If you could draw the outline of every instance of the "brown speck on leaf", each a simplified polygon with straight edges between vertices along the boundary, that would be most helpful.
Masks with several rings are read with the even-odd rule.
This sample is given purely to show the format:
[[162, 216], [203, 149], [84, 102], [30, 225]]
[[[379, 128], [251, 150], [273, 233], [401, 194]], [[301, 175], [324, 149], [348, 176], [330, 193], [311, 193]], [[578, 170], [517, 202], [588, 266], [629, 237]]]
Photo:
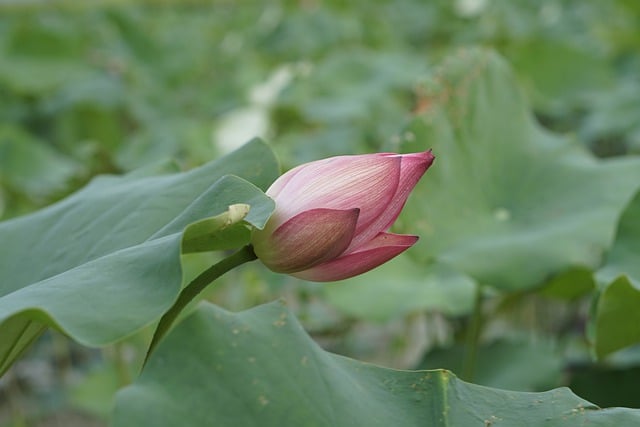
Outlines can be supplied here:
[[488, 419], [484, 420], [484, 423], [485, 427], [489, 427], [493, 425], [494, 422], [498, 420], [498, 418], [494, 415], [493, 415]]
[[283, 312], [283, 313], [280, 314], [279, 318], [275, 321], [273, 323], [274, 326], [281, 327], [285, 325], [286, 325], [286, 320], [287, 314]]

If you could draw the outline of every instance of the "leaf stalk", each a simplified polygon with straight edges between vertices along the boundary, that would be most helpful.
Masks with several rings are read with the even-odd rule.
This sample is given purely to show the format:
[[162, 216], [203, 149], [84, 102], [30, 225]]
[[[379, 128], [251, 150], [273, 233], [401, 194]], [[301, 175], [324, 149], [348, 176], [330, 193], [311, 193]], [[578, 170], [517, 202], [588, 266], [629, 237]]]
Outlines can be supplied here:
[[161, 340], [167, 333], [175, 322], [179, 315], [189, 303], [214, 281], [230, 270], [240, 265], [258, 259], [251, 245], [247, 245], [233, 254], [213, 265], [204, 271], [183, 288], [173, 306], [163, 315], [158, 324], [155, 331], [146, 354], [143, 366], [146, 364], [151, 354]]

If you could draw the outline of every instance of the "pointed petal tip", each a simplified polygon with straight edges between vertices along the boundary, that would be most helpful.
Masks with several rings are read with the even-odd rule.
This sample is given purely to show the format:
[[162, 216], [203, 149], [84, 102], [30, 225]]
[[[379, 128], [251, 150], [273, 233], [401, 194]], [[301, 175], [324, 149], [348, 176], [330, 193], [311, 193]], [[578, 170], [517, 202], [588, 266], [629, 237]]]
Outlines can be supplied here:
[[433, 151], [431, 148], [427, 150], [422, 152], [412, 153], [404, 155], [402, 156], [404, 157], [415, 158], [425, 161], [429, 166], [435, 159], [435, 154], [434, 156]]
[[433, 163], [435, 159], [431, 149], [421, 152], [405, 154], [401, 155], [402, 159], [402, 168], [405, 170], [409, 170], [419, 174], [418, 179], [420, 178]]
[[404, 236], [406, 240], [405, 244], [409, 247], [413, 246], [418, 241], [420, 237], [416, 235], [402, 235]]

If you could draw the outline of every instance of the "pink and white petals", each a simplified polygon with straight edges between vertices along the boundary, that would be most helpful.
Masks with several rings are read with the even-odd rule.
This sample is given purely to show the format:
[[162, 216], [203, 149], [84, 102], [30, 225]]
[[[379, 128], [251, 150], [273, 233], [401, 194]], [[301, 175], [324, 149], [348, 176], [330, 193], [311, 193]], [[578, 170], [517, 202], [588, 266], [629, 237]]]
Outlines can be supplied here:
[[[266, 192], [277, 202], [277, 210], [283, 218], [289, 218], [305, 210], [317, 208], [342, 209], [360, 208], [361, 212], [358, 225], [369, 223], [382, 212], [386, 204], [390, 202], [400, 182], [401, 166], [401, 158], [362, 155], [360, 156], [341, 156], [310, 163], [294, 169], [291, 177], [284, 175], [272, 185], [276, 190], [277, 196], [273, 196], [271, 188]], [[280, 179], [287, 180], [283, 188], [279, 183]]]
[[413, 245], [419, 239], [415, 236], [386, 233], [398, 217], [411, 191], [435, 159], [430, 151], [406, 154], [382, 153], [364, 155], [335, 157], [301, 165], [284, 174], [266, 192], [276, 201], [276, 208], [264, 230], [255, 230], [251, 238], [256, 255], [271, 270], [314, 281], [331, 281], [344, 279], [363, 273], [393, 258]]
[[389, 234], [385, 233], [380, 233], [380, 235], [366, 246], [359, 251], [341, 256], [335, 259], [306, 270], [291, 274], [294, 276], [306, 280], [320, 282], [336, 281], [346, 279], [366, 272], [390, 260], [405, 251], [418, 241], [418, 236]]
[[399, 215], [407, 200], [410, 193], [432, 163], [434, 158], [430, 150], [422, 153], [418, 153], [407, 155], [394, 155], [401, 158], [400, 178], [394, 194], [389, 202], [384, 205], [384, 209], [363, 231], [357, 230], [356, 234], [347, 251], [352, 251], [375, 236], [380, 232], [388, 230], [393, 224]]
[[353, 237], [359, 213], [359, 208], [346, 210], [320, 209], [308, 210], [293, 217], [280, 226], [271, 234], [268, 229], [258, 231], [254, 238], [254, 252], [269, 268], [276, 272], [287, 273], [303, 270], [337, 257], [347, 248]]

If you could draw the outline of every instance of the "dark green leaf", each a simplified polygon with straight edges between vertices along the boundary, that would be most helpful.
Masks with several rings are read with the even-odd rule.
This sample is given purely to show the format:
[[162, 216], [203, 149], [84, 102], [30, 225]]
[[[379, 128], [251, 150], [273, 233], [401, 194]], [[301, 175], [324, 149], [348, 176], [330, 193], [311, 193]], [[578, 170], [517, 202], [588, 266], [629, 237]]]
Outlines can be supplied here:
[[637, 392], [637, 387], [640, 382], [640, 367], [629, 367], [619, 368], [594, 365], [596, 366], [582, 366], [574, 367], [570, 372], [570, 386], [573, 391], [595, 403], [602, 407], [621, 406], [636, 408], [640, 408], [640, 396]]
[[401, 371], [382, 368], [325, 352], [311, 340], [291, 313], [279, 303], [273, 303], [235, 314], [228, 312], [209, 304], [204, 304], [174, 329], [159, 346], [137, 381], [117, 394], [113, 427], [143, 426], [200, 426], [207, 425], [262, 426], [499, 426], [522, 427], [536, 425], [555, 427], [633, 425], [640, 422], [640, 412], [626, 409], [602, 410], [572, 394], [567, 388], [541, 393], [524, 393], [498, 390], [463, 382], [447, 371]]
[[[261, 141], [254, 141], [226, 157], [185, 173], [160, 176], [111, 176], [98, 178], [85, 188], [57, 204], [31, 215], [0, 223], [0, 325], [0, 371], [4, 371], [24, 347], [47, 325], [53, 325], [83, 344], [96, 346], [116, 341], [157, 319], [171, 305], [179, 292], [182, 281], [180, 250], [183, 230], [191, 223], [216, 215], [225, 215], [230, 205], [253, 204], [256, 208], [255, 214], [249, 213], [243, 220], [260, 228], [273, 210], [273, 201], [264, 195], [261, 190], [243, 179], [227, 174], [234, 173], [265, 189], [277, 175], [277, 164], [269, 148]], [[188, 236], [198, 239], [197, 233], [188, 230]], [[210, 226], [206, 231], [210, 235], [216, 232]], [[236, 240], [243, 246], [247, 241]], [[232, 222], [244, 218], [236, 216]]]

